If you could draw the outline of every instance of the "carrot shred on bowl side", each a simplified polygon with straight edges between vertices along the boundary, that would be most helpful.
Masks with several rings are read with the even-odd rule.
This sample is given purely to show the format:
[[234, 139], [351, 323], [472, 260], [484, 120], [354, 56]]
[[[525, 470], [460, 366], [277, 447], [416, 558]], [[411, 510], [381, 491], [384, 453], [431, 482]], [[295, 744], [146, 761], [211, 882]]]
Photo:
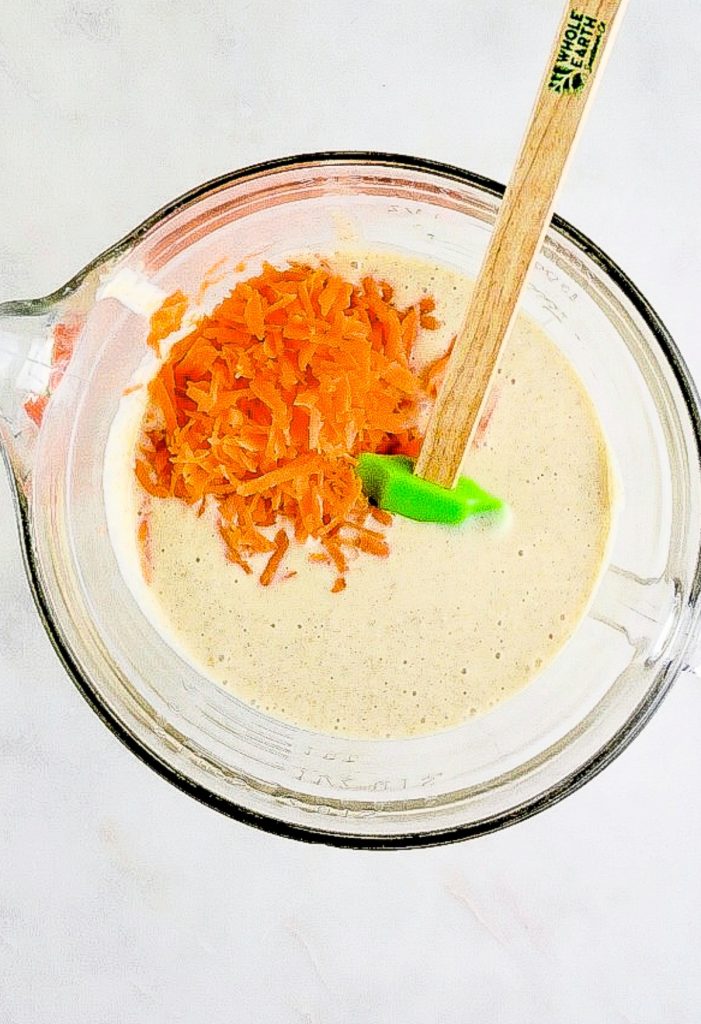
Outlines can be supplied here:
[[147, 344], [154, 349], [156, 355], [160, 355], [160, 342], [175, 330], [179, 329], [188, 305], [188, 299], [182, 291], [178, 290], [169, 295], [151, 317], [149, 334], [147, 338]]
[[[334, 593], [345, 589], [348, 564], [343, 548], [386, 558], [390, 550], [383, 532], [364, 526], [369, 516], [374, 526], [389, 527], [393, 517], [369, 505], [353, 467], [360, 452], [416, 455], [420, 447], [419, 413], [432, 399], [447, 359], [442, 357], [418, 373], [410, 360], [419, 330], [437, 327], [430, 296], [405, 309], [395, 306], [391, 286], [368, 276], [355, 286], [326, 267], [293, 262], [284, 270], [265, 263], [259, 275], [237, 283], [231, 293], [184, 337], [174, 342], [150, 383], [135, 471], [141, 487], [153, 497], [174, 497], [203, 510], [208, 500], [216, 503], [221, 534], [230, 559], [251, 574], [250, 558], [268, 554], [259, 582], [268, 586], [278, 573], [292, 538], [302, 544], [312, 538], [320, 547], [308, 557], [335, 570]], [[153, 318], [149, 344], [158, 346], [169, 323], [179, 327], [184, 311], [180, 292]]]

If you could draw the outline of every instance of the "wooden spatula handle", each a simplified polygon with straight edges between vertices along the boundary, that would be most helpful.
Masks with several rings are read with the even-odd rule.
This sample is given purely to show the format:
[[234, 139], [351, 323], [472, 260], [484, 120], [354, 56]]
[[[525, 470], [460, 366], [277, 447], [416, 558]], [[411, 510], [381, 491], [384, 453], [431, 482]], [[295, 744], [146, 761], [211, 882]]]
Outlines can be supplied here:
[[619, 24], [626, 0], [572, 0], [566, 8], [522, 146], [503, 200], [463, 326], [457, 336], [414, 473], [446, 488], [455, 485], [462, 460], [476, 427], [527, 276], [549, 222], [558, 185], [561, 180], [597, 76], [601, 69], [604, 50], [610, 46], [614, 21]]

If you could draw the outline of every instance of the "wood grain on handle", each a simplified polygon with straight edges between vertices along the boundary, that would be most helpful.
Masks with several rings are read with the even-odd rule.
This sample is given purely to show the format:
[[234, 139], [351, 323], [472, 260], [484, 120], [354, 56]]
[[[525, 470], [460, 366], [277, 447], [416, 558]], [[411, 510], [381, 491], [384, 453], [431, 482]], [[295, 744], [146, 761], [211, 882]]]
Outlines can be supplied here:
[[416, 474], [444, 487], [453, 487], [476, 427], [527, 276], [549, 223], [557, 189], [561, 180], [597, 75], [601, 71], [603, 51], [610, 46], [614, 21], [618, 24], [627, 0], [575, 0], [567, 5], [522, 146], [503, 200], [462, 329], [458, 334], [415, 467]]

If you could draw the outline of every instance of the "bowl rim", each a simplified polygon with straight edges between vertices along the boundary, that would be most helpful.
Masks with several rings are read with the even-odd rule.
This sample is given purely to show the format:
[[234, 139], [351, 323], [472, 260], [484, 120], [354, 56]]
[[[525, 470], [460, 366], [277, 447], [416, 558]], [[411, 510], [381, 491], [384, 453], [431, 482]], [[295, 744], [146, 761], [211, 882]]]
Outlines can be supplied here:
[[[250, 809], [217, 794], [179, 771], [142, 742], [114, 713], [78, 665], [52, 617], [49, 601], [44, 593], [32, 545], [30, 513], [26, 498], [13, 472], [7, 450], [0, 446], [10, 479], [26, 573], [42, 623], [66, 671], [84, 698], [113, 734], [144, 763], [171, 784], [206, 805], [234, 819], [274, 835], [349, 849], [402, 849], [437, 846], [494, 832], [533, 816], [570, 795], [594, 777], [618, 756], [649, 721], [676, 678], [684, 650], [659, 673], [633, 713], [602, 747], [574, 771], [536, 796], [510, 809], [467, 824], [427, 831], [386, 834], [349, 834], [310, 825], [294, 824]], [[274, 158], [220, 175], [186, 192], [161, 207], [122, 238], [98, 255], [62, 286], [44, 297], [0, 303], [0, 314], [12, 316], [41, 314], [73, 294], [89, 274], [108, 261], [119, 257], [167, 217], [232, 184], [284, 169], [362, 164], [426, 172], [470, 186], [496, 198], [503, 197], [505, 186], [487, 177], [447, 163], [421, 157], [366, 150], [331, 150]], [[622, 269], [584, 234], [558, 215], [552, 216], [551, 227], [579, 249], [604, 272], [641, 316], [669, 365], [687, 407], [698, 452], [701, 453], [701, 400], [685, 361], [660, 317]], [[693, 604], [701, 593], [701, 557], [692, 582]]]

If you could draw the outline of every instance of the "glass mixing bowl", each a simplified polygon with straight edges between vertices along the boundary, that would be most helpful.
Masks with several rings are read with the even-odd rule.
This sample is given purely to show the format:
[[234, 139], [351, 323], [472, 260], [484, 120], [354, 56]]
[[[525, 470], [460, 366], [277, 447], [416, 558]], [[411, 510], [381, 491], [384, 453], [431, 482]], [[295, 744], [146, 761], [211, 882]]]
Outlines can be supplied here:
[[120, 574], [107, 531], [102, 482], [105, 440], [123, 390], [144, 355], [148, 321], [138, 302], [125, 305], [113, 283], [130, 279], [133, 293], [194, 292], [206, 269], [223, 257], [279, 262], [300, 249], [334, 249], [345, 233], [370, 246], [391, 247], [476, 275], [503, 191], [497, 184], [456, 168], [424, 160], [372, 153], [333, 153], [287, 158], [244, 169], [208, 183], [166, 206], [48, 298], [0, 305], [0, 403], [3, 446], [12, 479], [26, 565], [39, 610], [57, 652], [82, 693], [115, 734], [144, 761], [184, 791], [231, 816], [280, 834], [345, 846], [384, 847], [434, 844], [493, 831], [541, 810], [576, 789], [611, 761], [645, 724], [680, 671], [694, 661], [699, 615], [701, 496], [699, 399], [681, 357], [657, 316], [624, 274], [591, 241], [555, 217], [530, 279], [522, 305], [564, 351], [586, 384], [608, 435], [623, 495], [610, 560], [589, 612], [574, 636], [546, 671], [514, 698], [457, 728], [427, 737], [390, 741], [358, 741], [310, 732], [268, 717], [197, 673], [172, 650], [144, 616]]

